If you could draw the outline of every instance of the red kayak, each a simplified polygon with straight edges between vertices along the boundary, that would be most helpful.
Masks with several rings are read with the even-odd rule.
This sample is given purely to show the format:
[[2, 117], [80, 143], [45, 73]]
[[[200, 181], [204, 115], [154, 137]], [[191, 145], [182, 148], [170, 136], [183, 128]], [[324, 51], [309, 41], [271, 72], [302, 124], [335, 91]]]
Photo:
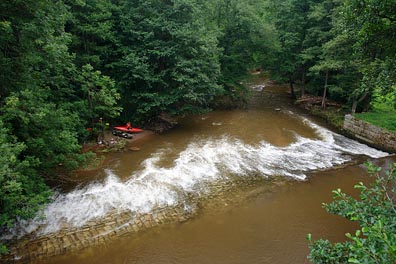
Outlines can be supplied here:
[[138, 133], [143, 132], [143, 129], [133, 127], [126, 125], [122, 126], [116, 126], [112, 129], [119, 131], [129, 133]]

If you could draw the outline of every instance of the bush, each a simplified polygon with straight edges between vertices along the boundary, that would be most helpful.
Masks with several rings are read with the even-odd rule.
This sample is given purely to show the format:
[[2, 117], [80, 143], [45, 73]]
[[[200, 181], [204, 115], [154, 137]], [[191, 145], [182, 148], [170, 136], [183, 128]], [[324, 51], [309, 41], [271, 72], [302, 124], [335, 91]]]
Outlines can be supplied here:
[[381, 168], [376, 167], [371, 164], [367, 164], [371, 176], [375, 178], [375, 182], [368, 187], [361, 182], [354, 187], [360, 191], [360, 199], [356, 199], [343, 193], [340, 189], [334, 190], [334, 201], [329, 204], [324, 204], [324, 208], [330, 213], [336, 214], [350, 220], [359, 222], [361, 229], [357, 230], [354, 234], [345, 234], [349, 240], [345, 242], [332, 244], [327, 240], [321, 239], [313, 242], [310, 233], [307, 237], [309, 244], [310, 252], [308, 259], [313, 263], [396, 263], [396, 162], [389, 170], [381, 174]]

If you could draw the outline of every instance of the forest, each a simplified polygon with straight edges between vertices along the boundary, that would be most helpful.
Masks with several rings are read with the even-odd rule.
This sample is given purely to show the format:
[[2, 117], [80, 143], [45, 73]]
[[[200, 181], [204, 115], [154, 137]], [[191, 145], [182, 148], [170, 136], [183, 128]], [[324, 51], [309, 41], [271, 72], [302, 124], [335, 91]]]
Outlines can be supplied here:
[[392, 112], [396, 110], [396, 2], [392, 0], [132, 0], [1, 0], [0, 6], [0, 229], [11, 228], [16, 220], [33, 218], [51, 198], [52, 191], [47, 183], [56, 179], [60, 173], [66, 173], [84, 165], [93, 154], [80, 152], [82, 144], [94, 139], [99, 127], [98, 118], [112, 124], [130, 121], [142, 126], [162, 113], [174, 116], [203, 113], [219, 107], [225, 97], [231, 104], [243, 99], [248, 93], [240, 83], [251, 69], [261, 69], [280, 82], [288, 83], [292, 98], [312, 94], [323, 98], [322, 107], [328, 98], [344, 105], [351, 113], [377, 110]]

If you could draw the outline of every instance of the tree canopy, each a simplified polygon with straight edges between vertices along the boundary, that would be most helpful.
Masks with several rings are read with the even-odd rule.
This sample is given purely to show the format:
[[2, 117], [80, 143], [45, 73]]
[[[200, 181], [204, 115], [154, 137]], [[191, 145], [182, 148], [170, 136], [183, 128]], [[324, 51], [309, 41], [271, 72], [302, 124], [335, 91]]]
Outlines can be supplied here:
[[59, 171], [69, 171], [82, 165], [88, 156], [80, 152], [81, 145], [89, 136], [88, 128], [96, 128], [99, 117], [109, 122], [133, 121], [142, 124], [164, 112], [173, 115], [208, 111], [214, 98], [233, 91], [224, 89], [224, 83], [236, 83], [238, 78], [245, 75], [248, 67], [259, 65], [268, 54], [274, 40], [270, 24], [266, 20], [261, 1], [236, 1], [222, 0], [210, 1], [184, 0], [150, 1], [114, 0], [34, 0], [28, 1], [6, 0], [0, 2], [0, 120], [2, 157], [0, 158], [1, 172], [0, 228], [11, 226], [17, 219], [32, 217], [49, 198], [51, 192], [44, 182], [56, 179]]
[[[101, 117], [109, 122], [137, 122], [142, 125], [161, 114], [181, 115], [209, 111], [219, 97], [237, 98], [244, 94], [239, 83], [246, 75], [249, 69], [261, 69], [270, 73], [273, 79], [289, 82], [292, 96], [300, 96], [294, 90], [298, 86], [303, 94], [307, 92], [337, 100], [350, 106], [353, 112], [369, 109], [372, 104], [382, 107], [395, 97], [396, 83], [396, 2], [389, 0], [303, 0], [262, 1], [258, 0], [73, 0], [1, 0], [0, 6], [0, 140], [4, 155], [0, 156], [1, 174], [0, 227], [12, 225], [15, 219], [31, 217], [49, 197], [50, 193], [44, 182], [49, 178], [56, 179], [58, 170], [73, 170], [85, 162], [87, 154], [81, 154], [81, 145], [90, 136], [86, 128], [94, 128]], [[396, 105], [393, 101], [390, 108], [395, 109]]]

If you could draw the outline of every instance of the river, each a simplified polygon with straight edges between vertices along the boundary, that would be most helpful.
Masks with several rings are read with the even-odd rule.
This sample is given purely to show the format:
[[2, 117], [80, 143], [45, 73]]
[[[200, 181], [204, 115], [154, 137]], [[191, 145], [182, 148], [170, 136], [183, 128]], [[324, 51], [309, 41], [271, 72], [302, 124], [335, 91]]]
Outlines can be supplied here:
[[[198, 207], [198, 215], [183, 223], [163, 225], [143, 232], [124, 235], [101, 245], [35, 262], [40, 263], [152, 263], [200, 263], [204, 264], [227, 263], [307, 263], [308, 246], [305, 238], [307, 233], [312, 233], [314, 239], [322, 237], [335, 241], [345, 241], [344, 233], [355, 231], [356, 225], [341, 218], [327, 214], [320, 203], [331, 201], [331, 190], [339, 187], [350, 193], [356, 194], [353, 189], [354, 184], [368, 179], [362, 163], [369, 160], [381, 165], [389, 163], [392, 159], [385, 153], [371, 148], [337, 134], [320, 122], [307, 116], [293, 105], [285, 95], [287, 88], [259, 80], [251, 85], [254, 94], [247, 110], [216, 111], [202, 115], [182, 118], [178, 127], [162, 135], [153, 135], [133, 143], [140, 151], [109, 154], [107, 165], [99, 171], [81, 176], [78, 187], [66, 193], [60, 193], [52, 204], [45, 209], [46, 220], [26, 223], [23, 232], [29, 232], [41, 225], [40, 233], [57, 232], [65, 221], [71, 226], [81, 226], [93, 219], [102, 217], [113, 209], [140, 212], [149, 212], [157, 207], [165, 207], [183, 203], [186, 209]], [[228, 189], [221, 186], [233, 186]]]

